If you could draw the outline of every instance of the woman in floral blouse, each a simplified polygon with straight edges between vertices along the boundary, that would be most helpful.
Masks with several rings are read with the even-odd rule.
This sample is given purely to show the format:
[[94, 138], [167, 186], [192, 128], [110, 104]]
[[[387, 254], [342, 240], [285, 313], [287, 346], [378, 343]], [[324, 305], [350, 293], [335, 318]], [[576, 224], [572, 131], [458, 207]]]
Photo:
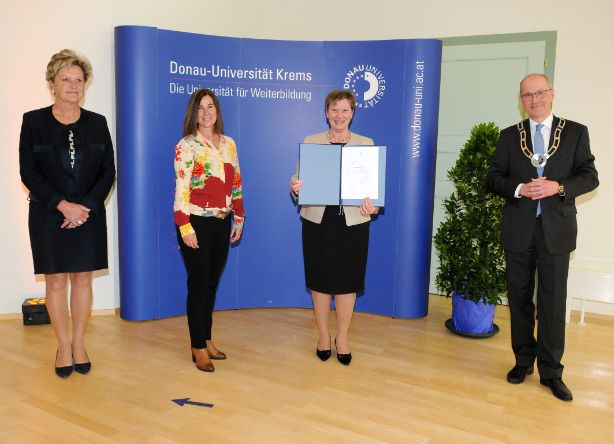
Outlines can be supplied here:
[[218, 99], [210, 89], [200, 89], [191, 96], [184, 118], [183, 137], [175, 148], [175, 169], [176, 185], [174, 205], [174, 216], [180, 248], [188, 276], [187, 314], [192, 350], [192, 359], [199, 371], [214, 372], [212, 361], [226, 359], [226, 355], [215, 347], [211, 339], [212, 315], [218, 283], [228, 255], [229, 243], [238, 241], [241, 236], [244, 217], [241, 178], [236, 145], [233, 139], [223, 133], [222, 113]]

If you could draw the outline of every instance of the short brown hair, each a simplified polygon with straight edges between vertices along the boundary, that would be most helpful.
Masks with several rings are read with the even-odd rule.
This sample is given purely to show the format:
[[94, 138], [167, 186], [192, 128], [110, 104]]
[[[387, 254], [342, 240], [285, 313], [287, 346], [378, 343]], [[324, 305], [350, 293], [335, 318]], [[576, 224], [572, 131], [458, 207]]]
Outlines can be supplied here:
[[64, 49], [52, 56], [47, 66], [46, 75], [46, 81], [52, 81], [60, 70], [66, 67], [69, 67], [74, 65], [80, 67], [83, 72], [85, 83], [91, 78], [93, 73], [91, 64], [85, 57], [78, 54], [73, 50], [69, 49]]
[[206, 96], [210, 96], [216, 109], [217, 115], [213, 130], [216, 134], [221, 135], [224, 133], [224, 129], [222, 116], [222, 112], [219, 101], [212, 89], [204, 88], [196, 91], [192, 94], [186, 109], [183, 126], [183, 136], [195, 135], [198, 129], [198, 123], [197, 119], [198, 111], [202, 98]]
[[327, 112], [331, 104], [341, 100], [347, 99], [349, 101], [352, 112], [355, 112], [356, 106], [356, 98], [354, 93], [350, 90], [332, 90], [327, 96], [325, 102], [325, 112]]

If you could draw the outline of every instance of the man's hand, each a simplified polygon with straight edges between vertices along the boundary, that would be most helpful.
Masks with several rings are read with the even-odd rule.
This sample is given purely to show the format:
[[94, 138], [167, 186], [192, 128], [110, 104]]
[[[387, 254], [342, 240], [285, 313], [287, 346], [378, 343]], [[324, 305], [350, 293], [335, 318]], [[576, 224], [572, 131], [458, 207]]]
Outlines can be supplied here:
[[519, 193], [521, 196], [531, 198], [532, 200], [536, 200], [551, 196], [558, 194], [558, 189], [559, 185], [558, 182], [549, 180], [544, 176], [535, 179], [531, 179], [531, 182], [526, 183], [521, 186]]

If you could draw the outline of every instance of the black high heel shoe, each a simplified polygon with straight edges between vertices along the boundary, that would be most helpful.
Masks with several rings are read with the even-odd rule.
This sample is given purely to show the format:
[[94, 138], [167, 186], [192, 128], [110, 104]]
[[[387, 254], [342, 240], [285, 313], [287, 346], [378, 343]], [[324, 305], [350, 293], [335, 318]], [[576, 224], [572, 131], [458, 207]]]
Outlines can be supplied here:
[[[345, 354], [341, 354], [337, 352], [337, 358], [340, 363], [347, 366], [348, 365], [350, 364], [352, 359], [352, 355], [351, 353]], [[335, 340], [335, 347], [337, 347], [336, 344], [336, 337]]]
[[331, 350], [330, 348], [326, 350], [321, 350], [318, 348], [316, 348], [316, 354], [318, 358], [322, 361], [325, 361], [329, 359], [331, 355]]
[[84, 375], [88, 373], [91, 369], [91, 363], [89, 360], [89, 356], [88, 356], [86, 351], [85, 351], [88, 361], [83, 363], [74, 363], [74, 370], [79, 373]]
[[[73, 371], [73, 365], [68, 365], [70, 366], [65, 366], [59, 367], [55, 366], [55, 372], [58, 377], [65, 378], [69, 377], [72, 373]], [[56, 364], [57, 362], [57, 358], [58, 352], [56, 349]]]

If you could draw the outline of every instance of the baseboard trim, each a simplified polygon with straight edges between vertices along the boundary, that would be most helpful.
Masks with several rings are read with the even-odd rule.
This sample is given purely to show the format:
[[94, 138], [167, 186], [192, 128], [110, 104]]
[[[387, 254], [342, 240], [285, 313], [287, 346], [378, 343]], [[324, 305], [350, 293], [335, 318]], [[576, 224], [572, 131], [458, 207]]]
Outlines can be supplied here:
[[[114, 309], [102, 309], [92, 310], [91, 315], [93, 316], [114, 315], [119, 316], [119, 308]], [[0, 314], [0, 320], [8, 320], [23, 319], [23, 313], [6, 313], [4, 314]]]
[[595, 271], [570, 267], [567, 288], [568, 292], [566, 322], [570, 322], [570, 314], [572, 309], [580, 310], [580, 323], [584, 324], [584, 314], [589, 313], [600, 314], [608, 316], [614, 315], [614, 274], [600, 271]]

